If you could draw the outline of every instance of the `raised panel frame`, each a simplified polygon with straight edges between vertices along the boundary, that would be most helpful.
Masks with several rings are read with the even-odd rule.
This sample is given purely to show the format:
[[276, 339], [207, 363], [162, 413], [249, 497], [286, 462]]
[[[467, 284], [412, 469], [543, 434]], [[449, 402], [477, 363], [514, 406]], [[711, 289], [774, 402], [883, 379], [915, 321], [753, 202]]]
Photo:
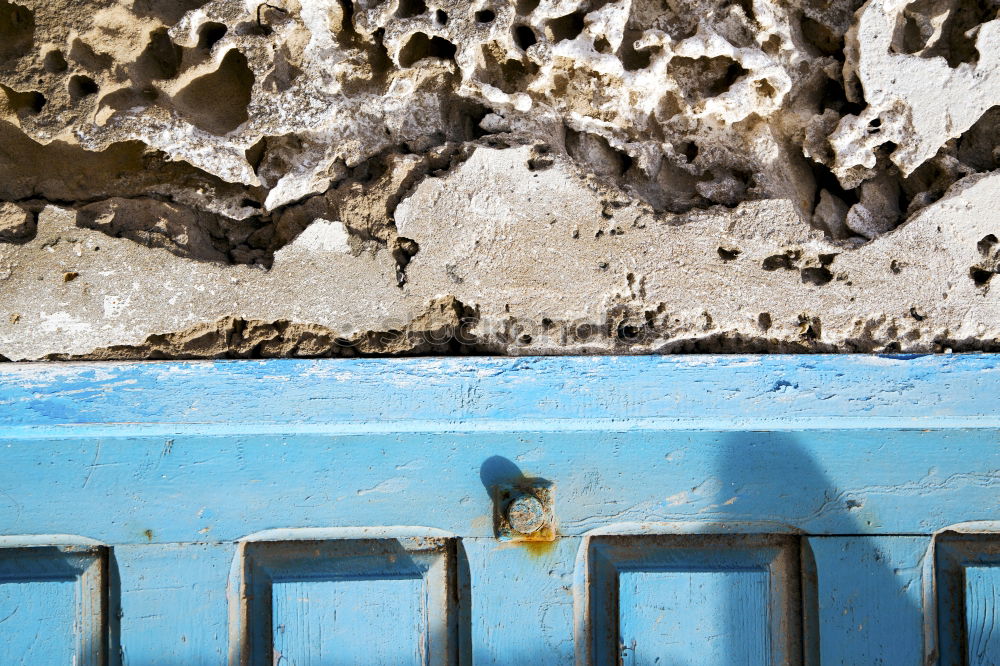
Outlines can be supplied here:
[[[239, 597], [234, 602], [237, 625], [231, 635], [237, 648], [232, 662], [246, 666], [270, 666], [276, 658], [274, 586], [291, 583], [374, 582], [404, 582], [413, 590], [416, 583], [420, 597], [418, 611], [424, 615], [416, 619], [421, 629], [418, 662], [430, 666], [450, 666], [461, 663], [467, 648], [468, 582], [459, 539], [439, 536], [383, 536], [354, 538], [265, 540], [243, 542], [237, 555]], [[406, 626], [407, 618], [399, 618], [400, 627]]]
[[700, 574], [766, 574], [766, 621], [761, 624], [767, 635], [749, 638], [759, 640], [758, 655], [766, 655], [767, 663], [778, 665], [795, 665], [805, 663], [804, 629], [811, 614], [806, 602], [813, 597], [803, 589], [803, 566], [800, 537], [796, 535], [756, 533], [736, 534], [715, 534], [600, 535], [589, 538], [586, 546], [582, 617], [585, 664], [629, 663], [627, 652], [635, 647], [623, 644], [620, 622], [624, 611], [619, 598], [621, 576], [628, 572], [696, 572]]
[[946, 530], [936, 535], [934, 541], [934, 601], [937, 620], [937, 648], [940, 666], [986, 666], [1000, 662], [1000, 533], [952, 531]]
[[[54, 582], [72, 583], [74, 599], [71, 613], [72, 623], [72, 661], [77, 666], [104, 666], [109, 655], [110, 626], [108, 572], [108, 549], [100, 546], [62, 545], [26, 545], [0, 548], [0, 584], [33, 585]], [[7, 654], [10, 659], [22, 660], [24, 655]], [[6, 642], [0, 649], [0, 655], [5, 654], [4, 649], [12, 647]], [[16, 611], [15, 607], [14, 612], [1, 619], [9, 620]], [[46, 613], [50, 618], [54, 614], [51, 608]]]

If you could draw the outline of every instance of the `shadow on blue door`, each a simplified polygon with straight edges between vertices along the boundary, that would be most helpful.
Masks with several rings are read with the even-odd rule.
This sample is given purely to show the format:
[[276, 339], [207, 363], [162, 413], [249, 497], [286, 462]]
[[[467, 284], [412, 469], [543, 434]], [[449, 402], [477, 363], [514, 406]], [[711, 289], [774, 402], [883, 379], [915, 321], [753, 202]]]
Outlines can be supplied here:
[[[719, 507], [717, 517], [729, 523], [767, 521], [770, 516], [801, 533], [801, 638], [798, 656], [807, 663], [838, 664], [890, 664], [901, 666], [923, 664], [923, 619], [919, 599], [920, 574], [912, 561], [901, 563], [897, 553], [900, 537], [864, 535], [871, 530], [872, 515], [865, 509], [865, 498], [838, 486], [826, 470], [818, 466], [806, 447], [810, 433], [767, 432], [722, 434], [715, 466], [721, 483], [714, 504]], [[746, 598], [734, 592], [728, 596], [726, 657], [709, 663], [726, 665], [744, 663], [745, 643], [740, 630], [746, 626]], [[645, 662], [662, 666], [676, 663], [665, 653], [661, 659]], [[883, 484], [875, 467], [866, 486]], [[848, 464], [865, 465], [865, 460], [852, 460]], [[829, 444], [812, 441], [813, 446]], [[709, 662], [698, 660], [699, 666]]]
[[[783, 663], [863, 664], [922, 664], [922, 610], [908, 591], [892, 546], [894, 537], [863, 535], [870, 530], [864, 497], [853, 496], [834, 482], [835, 470], [822, 469], [809, 453], [809, 446], [821, 446], [807, 433], [723, 433], [691, 450], [710, 462], [716, 490], [703, 513], [691, 508], [688, 520], [705, 524], [705, 532], [718, 532], [721, 524], [729, 541], [711, 541], [705, 534], [675, 537], [669, 548], [684, 551], [685, 561], [662, 560], [647, 567], [625, 564], [615, 575], [624, 571], [634, 584], [624, 600], [616, 596], [604, 619], [591, 617], [592, 623], [608, 622], [618, 645], [594, 662], [634, 666], [729, 666], [772, 663], [776, 655], [787, 655]], [[777, 533], [775, 544], [794, 543], [795, 572], [782, 571], [796, 590], [782, 599], [788, 604], [784, 625], [774, 625], [774, 584], [741, 574], [754, 570], [753, 564], [742, 568], [737, 560], [704, 555], [711, 550], [739, 546], [740, 533]], [[657, 592], [677, 593], [677, 579], [657, 575], [674, 570], [690, 574], [683, 584], [697, 588], [687, 599], [699, 609], [656, 609], [660, 615], [675, 611], [676, 621], [665, 628], [645, 619], [640, 604], [663, 604]], [[526, 477], [515, 463], [501, 456], [490, 456], [480, 466], [480, 479], [487, 492], [499, 485], [529, 485], [546, 480]], [[562, 663], [548, 659], [545, 646], [520, 646], [520, 653], [506, 652], [505, 664]], [[676, 480], [664, 479], [662, 488], [648, 488], [648, 497], [666, 497], [676, 490]], [[109, 562], [112, 592], [118, 587], [114, 554]], [[645, 536], [632, 536], [626, 546], [641, 549]], [[476, 590], [473, 584], [462, 604], [476, 604]], [[769, 543], [748, 537], [749, 550]], [[877, 469], [872, 471], [868, 484], [879, 485]], [[479, 653], [479, 647], [466, 641], [463, 649]], [[678, 541], [687, 538], [698, 544], [689, 548]], [[691, 559], [692, 554], [708, 558], [702, 563]], [[524, 607], [525, 614], [537, 613], [537, 607]], [[467, 625], [470, 617], [463, 612], [461, 621]], [[771, 585], [762, 597], [760, 585]], [[322, 661], [322, 666], [348, 662]], [[614, 496], [615, 488], [607, 488], [609, 498]], [[468, 625], [459, 630], [468, 636]]]

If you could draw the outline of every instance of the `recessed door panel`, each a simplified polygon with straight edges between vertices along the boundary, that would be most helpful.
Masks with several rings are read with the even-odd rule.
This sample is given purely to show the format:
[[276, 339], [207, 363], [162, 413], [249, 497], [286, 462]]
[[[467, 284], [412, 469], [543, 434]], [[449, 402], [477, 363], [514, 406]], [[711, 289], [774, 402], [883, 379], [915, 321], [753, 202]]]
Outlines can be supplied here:
[[969, 664], [1000, 664], [1000, 618], [998, 614], [1000, 603], [1000, 566], [974, 566], [965, 567], [965, 617], [967, 648], [966, 652]]
[[768, 572], [762, 568], [745, 570], [681, 571], [620, 571], [619, 576], [619, 626], [622, 661], [626, 664], [656, 663], [658, 659], [668, 654], [673, 663], [732, 663], [767, 664], [771, 650], [768, 628]]
[[1000, 662], [1000, 534], [965, 534], [946, 532], [935, 539], [935, 586], [937, 594], [938, 638], [942, 665], [992, 666]]
[[103, 663], [106, 641], [105, 607], [103, 586], [104, 552], [97, 548], [63, 548], [46, 546], [0, 549], [0, 664], [43, 664], [85, 666], [97, 666]]
[[653, 664], [657, 663], [715, 665], [801, 663], [801, 599], [798, 539], [789, 536], [720, 535], [716, 536], [677, 536], [593, 537], [588, 554], [588, 626], [591, 633], [591, 663]]
[[278, 661], [288, 654], [290, 663], [313, 666], [337, 663], [347, 664], [360, 663], [424, 664], [427, 638], [426, 588], [422, 576], [414, 575], [395, 578], [366, 578], [331, 580], [275, 580], [272, 585], [272, 626], [273, 656]]
[[245, 625], [246, 644], [251, 664], [285, 663], [306, 666], [367, 663], [416, 664], [449, 664], [458, 661], [458, 602], [455, 541], [450, 539], [406, 538], [315, 541], [260, 542], [246, 544], [244, 553]]

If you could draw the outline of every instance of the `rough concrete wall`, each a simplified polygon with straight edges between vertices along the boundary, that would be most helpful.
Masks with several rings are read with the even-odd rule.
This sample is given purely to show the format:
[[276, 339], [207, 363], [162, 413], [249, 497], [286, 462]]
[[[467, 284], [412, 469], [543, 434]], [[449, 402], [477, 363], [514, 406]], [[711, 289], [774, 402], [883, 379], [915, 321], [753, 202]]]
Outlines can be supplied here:
[[708, 351], [934, 351], [1000, 349], [1000, 0], [289, 0], [0, 0], [0, 354], [9, 359], [303, 356], [403, 353], [542, 353]]

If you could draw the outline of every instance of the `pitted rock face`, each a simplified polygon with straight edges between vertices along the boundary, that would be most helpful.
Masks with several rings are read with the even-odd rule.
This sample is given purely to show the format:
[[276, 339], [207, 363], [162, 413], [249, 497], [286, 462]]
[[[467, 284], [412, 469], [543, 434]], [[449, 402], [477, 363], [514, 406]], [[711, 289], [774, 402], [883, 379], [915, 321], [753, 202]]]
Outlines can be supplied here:
[[[1000, 166], [1000, 1], [942, 0], [338, 0], [0, 0], [0, 279], [0, 304], [11, 311], [0, 327], [0, 354], [20, 359], [114, 348], [121, 357], [149, 354], [150, 338], [234, 319], [320, 327], [331, 340], [368, 340], [374, 332], [396, 331], [403, 337], [444, 298], [454, 298], [471, 340], [364, 347], [388, 353], [473, 348], [494, 351], [652, 351], [686, 340], [739, 338], [738, 348], [911, 349], [986, 344], [996, 337], [995, 296], [988, 293], [995, 262], [968, 249], [1000, 232], [994, 208], [983, 206], [987, 220], [964, 220], [954, 238], [933, 243], [950, 258], [919, 303], [902, 303], [899, 266], [936, 263], [895, 249], [901, 224], [918, 236], [963, 205], [975, 208], [997, 193], [994, 173]], [[149, 280], [92, 284], [90, 295], [55, 294], [18, 277], [28, 266], [54, 262], [60, 242], [98, 247], [122, 240]], [[546, 334], [552, 321], [599, 321], [603, 342], [553, 343]], [[43, 245], [36, 218], [47, 207], [69, 211], [75, 220]], [[334, 256], [308, 239], [329, 237], [337, 228], [337, 276], [324, 276], [315, 258]], [[209, 282], [167, 287], [153, 276], [187, 272]], [[848, 273], [837, 268], [874, 252], [883, 264]], [[197, 290], [183, 314], [165, 289]], [[917, 337], [901, 338], [894, 317], [921, 322]], [[92, 309], [89, 302], [96, 290], [122, 307]], [[287, 289], [288, 303], [250, 292]], [[49, 334], [27, 341], [24, 332], [45, 322]], [[560, 275], [537, 275], [545, 264], [568, 264]], [[112, 276], [118, 255], [94, 261]], [[220, 283], [244, 284], [235, 301]], [[334, 293], [347, 300], [333, 308], [322, 296]], [[791, 286], [771, 283], [792, 273], [799, 281]], [[739, 269], [760, 254], [759, 271]], [[298, 283], [276, 285], [279, 274]]]

